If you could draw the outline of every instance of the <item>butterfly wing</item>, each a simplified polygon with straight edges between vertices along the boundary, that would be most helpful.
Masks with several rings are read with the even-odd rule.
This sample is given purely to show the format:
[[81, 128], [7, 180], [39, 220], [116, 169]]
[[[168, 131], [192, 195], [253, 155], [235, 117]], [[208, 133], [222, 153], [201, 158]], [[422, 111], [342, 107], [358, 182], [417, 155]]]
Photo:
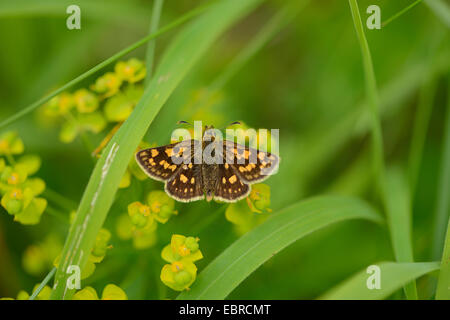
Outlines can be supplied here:
[[241, 179], [245, 183], [251, 184], [265, 180], [278, 168], [280, 158], [274, 154], [273, 154], [248, 147], [229, 141], [224, 140], [224, 152], [226, 156], [225, 162], [231, 166], [234, 171]]
[[138, 164], [147, 175], [152, 178], [159, 181], [167, 181], [174, 177], [178, 172], [184, 163], [190, 163], [193, 156], [195, 146], [199, 143], [197, 140], [188, 140], [159, 147], [146, 149], [137, 152], [135, 157]]
[[218, 180], [216, 188], [213, 199], [226, 202], [235, 202], [240, 200], [249, 195], [250, 189], [249, 185], [243, 182], [240, 178], [234, 171], [231, 166], [226, 163], [224, 165], [220, 165], [219, 168]]
[[167, 181], [165, 185], [165, 189], [166, 193], [176, 200], [183, 202], [189, 202], [204, 199], [204, 193], [203, 195], [201, 176], [200, 172], [201, 172], [200, 164], [191, 164], [183, 164], [179, 170], [171, 179]]

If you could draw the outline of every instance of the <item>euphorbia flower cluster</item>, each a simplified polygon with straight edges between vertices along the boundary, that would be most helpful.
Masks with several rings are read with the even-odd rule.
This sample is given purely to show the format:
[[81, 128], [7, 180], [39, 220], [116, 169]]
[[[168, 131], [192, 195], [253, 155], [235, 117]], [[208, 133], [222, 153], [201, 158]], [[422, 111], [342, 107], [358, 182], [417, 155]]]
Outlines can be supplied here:
[[165, 265], [162, 269], [160, 277], [163, 283], [174, 290], [181, 291], [188, 289], [196, 279], [197, 272], [197, 268], [194, 262], [203, 258], [203, 256], [199, 248], [198, 242], [200, 238], [188, 237], [176, 234], [172, 236], [171, 243], [163, 248], [161, 255], [164, 260], [170, 263]]
[[9, 131], [0, 135], [0, 183], [1, 205], [9, 214], [14, 216], [14, 220], [23, 224], [30, 225], [39, 223], [41, 216], [47, 205], [47, 200], [39, 196], [45, 189], [45, 183], [42, 179], [35, 177], [30, 177], [40, 169], [41, 161], [37, 155], [24, 155], [15, 160], [15, 156], [24, 153], [24, 144], [16, 132]]

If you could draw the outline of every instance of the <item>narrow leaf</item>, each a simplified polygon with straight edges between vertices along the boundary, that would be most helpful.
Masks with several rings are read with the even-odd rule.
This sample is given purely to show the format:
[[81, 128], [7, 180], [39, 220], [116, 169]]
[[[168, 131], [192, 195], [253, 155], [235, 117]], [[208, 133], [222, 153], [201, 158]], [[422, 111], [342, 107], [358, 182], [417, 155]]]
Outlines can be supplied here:
[[[378, 300], [386, 298], [406, 284], [417, 278], [435, 270], [439, 269], [439, 262], [413, 263], [406, 263], [382, 262], [374, 265], [380, 268], [374, 271], [365, 269], [338, 285], [320, 298], [326, 300]], [[371, 277], [375, 277], [379, 271], [380, 279], [380, 288], [372, 287], [369, 290], [369, 285], [372, 281]]]
[[365, 219], [375, 222], [382, 222], [381, 217], [367, 204], [361, 200], [355, 198], [331, 196], [324, 196], [302, 201], [282, 210], [251, 231], [246, 234], [231, 245], [202, 271], [190, 291], [182, 292], [177, 299], [223, 299], [254, 271], [266, 261], [293, 242], [313, 232], [337, 222], [352, 219]]
[[[387, 205], [387, 217], [391, 239], [391, 240], [397, 262], [413, 262], [413, 254], [411, 230], [412, 226], [411, 219], [411, 201], [409, 193], [409, 189], [406, 176], [399, 168], [393, 168], [388, 171], [387, 178], [387, 193], [386, 197]], [[408, 299], [417, 299], [417, 291], [415, 282], [413, 282], [405, 287], [405, 292]]]

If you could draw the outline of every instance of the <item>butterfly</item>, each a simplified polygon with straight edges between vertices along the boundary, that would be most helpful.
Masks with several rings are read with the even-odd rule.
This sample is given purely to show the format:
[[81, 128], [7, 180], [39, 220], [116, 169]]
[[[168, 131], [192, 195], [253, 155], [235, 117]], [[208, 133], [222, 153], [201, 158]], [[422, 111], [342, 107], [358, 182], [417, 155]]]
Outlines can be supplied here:
[[136, 161], [145, 173], [151, 178], [165, 183], [165, 192], [174, 199], [181, 202], [188, 202], [206, 199], [207, 201], [216, 200], [224, 202], [236, 202], [248, 196], [251, 190], [250, 185], [264, 180], [275, 171], [278, 166], [280, 158], [274, 154], [262, 151], [229, 141], [216, 139], [212, 126], [205, 126], [202, 141], [191, 139], [163, 146], [141, 150], [136, 153]]

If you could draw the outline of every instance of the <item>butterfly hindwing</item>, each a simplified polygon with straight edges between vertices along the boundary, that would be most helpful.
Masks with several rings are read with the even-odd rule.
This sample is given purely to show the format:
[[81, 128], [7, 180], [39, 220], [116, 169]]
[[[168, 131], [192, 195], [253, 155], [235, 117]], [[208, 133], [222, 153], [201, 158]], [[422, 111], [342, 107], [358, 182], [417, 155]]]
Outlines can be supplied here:
[[262, 181], [269, 177], [279, 165], [279, 157], [273, 154], [248, 147], [229, 141], [224, 141], [224, 147], [226, 156], [226, 160], [242, 180], [243, 182], [251, 184]]
[[249, 185], [243, 182], [238, 175], [237, 175], [229, 164], [225, 163], [225, 164], [219, 166], [219, 169], [217, 185], [214, 196], [214, 199], [221, 201], [228, 202], [234, 202], [244, 198], [249, 194], [250, 190]]
[[204, 198], [204, 196], [202, 188], [201, 175], [200, 176], [201, 169], [199, 164], [183, 164], [177, 173], [171, 179], [166, 182], [165, 187], [165, 191], [172, 197], [178, 201], [185, 202], [189, 202], [199, 200]]
[[181, 167], [183, 163], [190, 162], [193, 152], [193, 150], [196, 140], [188, 140], [159, 147], [146, 149], [140, 151], [136, 153], [136, 160], [137, 162], [147, 175], [156, 180], [162, 181], [166, 181], [174, 177]]

